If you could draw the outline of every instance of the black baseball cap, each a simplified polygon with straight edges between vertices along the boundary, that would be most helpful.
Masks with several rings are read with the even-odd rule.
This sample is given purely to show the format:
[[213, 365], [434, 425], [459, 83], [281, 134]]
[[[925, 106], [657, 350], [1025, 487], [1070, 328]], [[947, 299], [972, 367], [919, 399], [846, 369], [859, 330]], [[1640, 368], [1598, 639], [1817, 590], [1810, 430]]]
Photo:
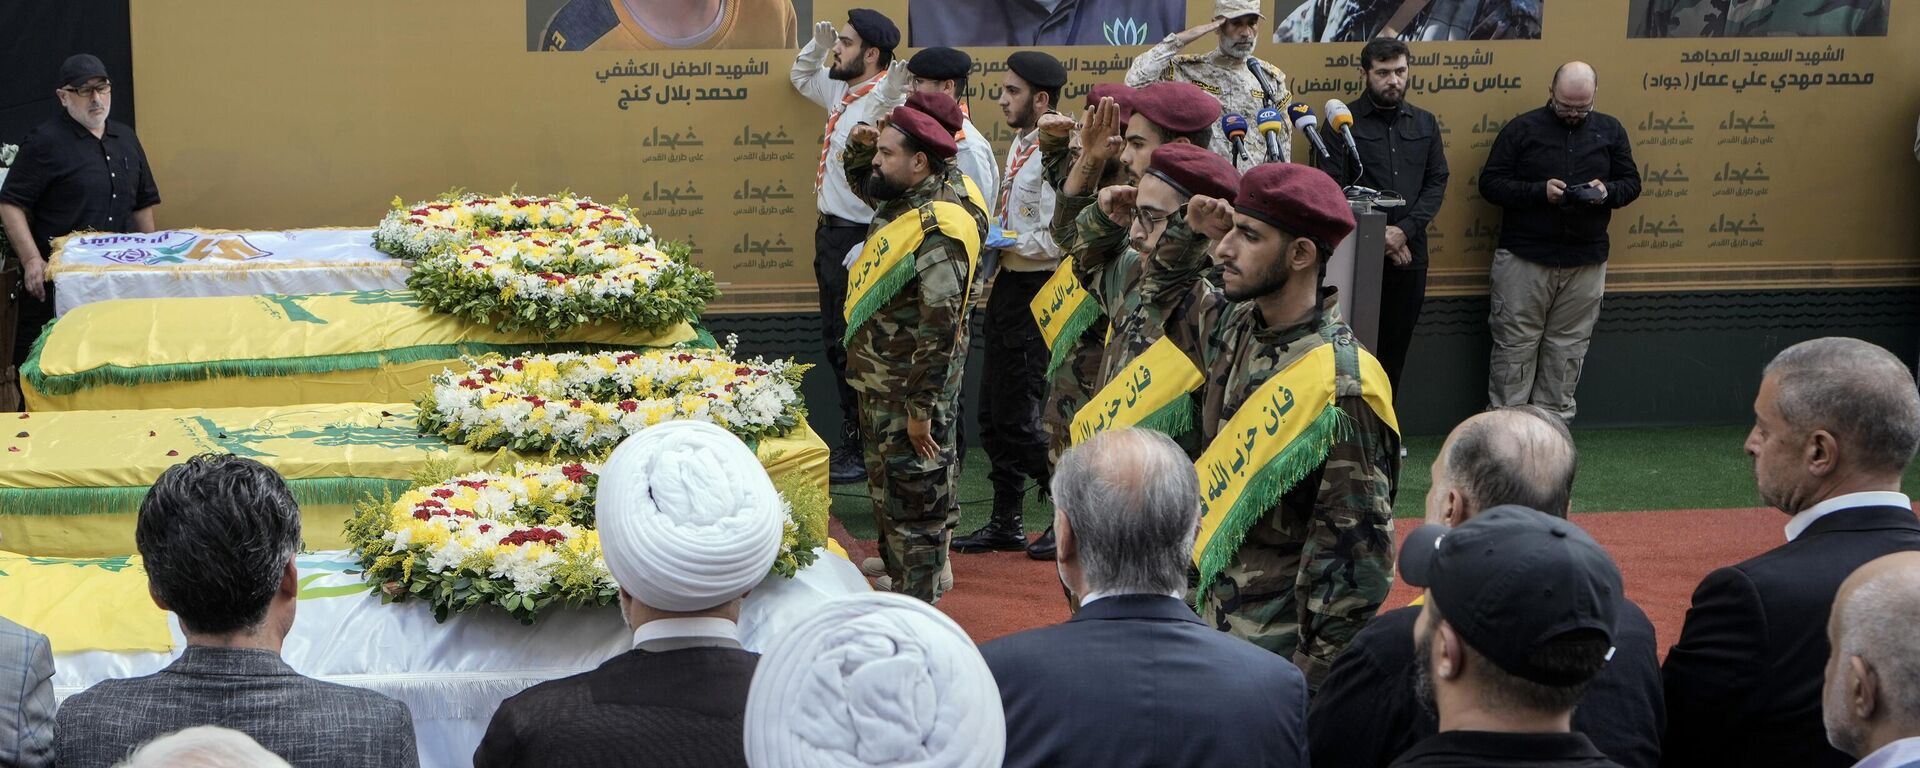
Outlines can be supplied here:
[[1536, 666], [1529, 659], [1540, 646], [1573, 632], [1599, 632], [1608, 642], [1605, 659], [1612, 657], [1618, 605], [1623, 593], [1621, 574], [1609, 555], [1581, 528], [1563, 519], [1515, 504], [1486, 509], [1456, 529], [1430, 523], [1414, 530], [1403, 543], [1398, 562], [1401, 577], [1410, 584], [1429, 590], [1433, 605], [1468, 645], [1506, 672], [1542, 685], [1567, 686], [1587, 682], [1591, 677]]
[[64, 61], [60, 69], [58, 84], [63, 87], [77, 87], [94, 78], [108, 78], [108, 73], [103, 63], [95, 55], [82, 53], [71, 56]]

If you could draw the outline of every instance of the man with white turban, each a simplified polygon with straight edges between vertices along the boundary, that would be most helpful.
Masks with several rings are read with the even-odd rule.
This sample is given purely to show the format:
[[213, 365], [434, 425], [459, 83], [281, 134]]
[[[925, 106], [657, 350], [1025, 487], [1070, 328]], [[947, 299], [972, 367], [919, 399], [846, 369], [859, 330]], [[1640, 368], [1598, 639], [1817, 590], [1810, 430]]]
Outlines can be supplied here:
[[742, 743], [744, 713], [758, 655], [741, 649], [737, 625], [743, 597], [767, 576], [781, 546], [788, 511], [754, 452], [726, 430], [706, 422], [676, 421], [653, 426], [624, 440], [601, 467], [595, 515], [606, 564], [620, 587], [619, 604], [634, 635], [634, 648], [585, 673], [537, 685], [504, 701], [473, 758], [476, 768], [503, 766], [744, 766]]
[[829, 768], [869, 766], [911, 766], [917, 768], [999, 768], [1005, 751], [1005, 726], [999, 693], [991, 673], [967, 634], [952, 620], [925, 603], [900, 594], [876, 592], [843, 597], [822, 605], [818, 612], [772, 644], [755, 673], [747, 702], [745, 744], [748, 764], [754, 768]]

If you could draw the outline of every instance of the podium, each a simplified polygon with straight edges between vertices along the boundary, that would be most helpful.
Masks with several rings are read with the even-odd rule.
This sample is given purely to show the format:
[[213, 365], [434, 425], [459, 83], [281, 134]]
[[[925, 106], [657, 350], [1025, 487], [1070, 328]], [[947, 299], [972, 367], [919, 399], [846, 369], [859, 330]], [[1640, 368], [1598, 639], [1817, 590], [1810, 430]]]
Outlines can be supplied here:
[[1350, 200], [1357, 223], [1355, 231], [1337, 245], [1328, 263], [1324, 283], [1338, 288], [1338, 310], [1362, 345], [1371, 350], [1376, 348], [1379, 330], [1379, 300], [1385, 262], [1383, 237], [1388, 215], [1376, 207], [1370, 199]]

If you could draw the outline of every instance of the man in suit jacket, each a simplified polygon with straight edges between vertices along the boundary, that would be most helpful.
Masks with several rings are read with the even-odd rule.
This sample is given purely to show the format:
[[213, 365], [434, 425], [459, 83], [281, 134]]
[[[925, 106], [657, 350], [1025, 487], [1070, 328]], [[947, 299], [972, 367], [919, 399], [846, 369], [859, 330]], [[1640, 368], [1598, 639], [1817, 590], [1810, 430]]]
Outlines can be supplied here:
[[766, 577], [780, 549], [787, 517], [778, 493], [750, 448], [725, 430], [708, 423], [687, 421], [656, 425], [623, 441], [600, 470], [595, 513], [606, 563], [620, 586], [619, 602], [633, 634], [633, 648], [591, 671], [535, 686], [502, 702], [473, 758], [476, 768], [535, 766], [546, 768], [642, 766], [700, 768], [745, 767], [744, 727], [748, 690], [760, 655], [741, 649], [737, 625], [743, 596]]
[[[1414, 694], [1415, 628], [1422, 608], [1411, 606], [1381, 613], [1366, 625], [1336, 660], [1313, 701], [1308, 720], [1309, 743], [1315, 768], [1385, 768], [1417, 743], [1439, 732], [1436, 714], [1421, 707]], [[1445, 441], [1432, 465], [1432, 484], [1427, 499], [1427, 521], [1455, 528], [1492, 506], [1517, 505], [1566, 517], [1577, 467], [1577, 452], [1565, 424], [1546, 410], [1529, 404], [1477, 414], [1458, 425]], [[1639, 607], [1619, 594], [1616, 609], [1615, 654], [1582, 693], [1572, 719], [1573, 731], [1586, 735], [1603, 754], [1625, 768], [1657, 768], [1665, 716], [1654, 626]]]
[[1825, 631], [1837, 588], [1858, 566], [1891, 552], [1920, 550], [1920, 525], [1899, 483], [1920, 442], [1920, 395], [1904, 363], [1882, 348], [1855, 339], [1823, 338], [1788, 347], [1767, 366], [1755, 404], [1756, 422], [1745, 444], [1763, 501], [1790, 515], [1783, 545], [1747, 561], [1711, 572], [1696, 589], [1677, 644], [1671, 648], [1663, 668], [1669, 717], [1664, 766], [1738, 765], [1751, 767], [1814, 768], [1849, 766], [1853, 760], [1828, 744], [1821, 716], [1822, 671], [1830, 650]]
[[284, 481], [272, 470], [252, 460], [229, 455], [200, 455], [167, 470], [153, 485], [140, 506], [135, 533], [155, 604], [175, 614], [188, 642], [183, 654], [160, 672], [145, 677], [104, 681], [66, 700], [56, 714], [57, 756], [62, 767], [88, 768], [114, 765], [152, 738], [193, 726], [214, 724], [242, 732], [295, 766], [338, 768], [412, 766], [418, 763], [410, 713], [404, 704], [374, 692], [305, 678], [283, 662], [279, 652], [295, 617], [298, 583], [294, 557], [301, 543], [300, 513]]
[[1206, 626], [1182, 600], [1198, 521], [1198, 481], [1181, 447], [1157, 431], [1130, 429], [1102, 434], [1064, 454], [1052, 482], [1058, 571], [1071, 593], [1083, 596], [1078, 614], [1066, 623], [1012, 635], [980, 646], [1002, 694], [1007, 730], [1005, 766], [1030, 766], [1305, 766], [1305, 720], [1307, 697], [1303, 673], [1285, 660]]
[[0, 764], [22, 768], [39, 768], [53, 764], [55, 704], [51, 679], [54, 671], [49, 641], [45, 636], [0, 617], [0, 690], [15, 690], [19, 698], [6, 702], [13, 712], [0, 714]]

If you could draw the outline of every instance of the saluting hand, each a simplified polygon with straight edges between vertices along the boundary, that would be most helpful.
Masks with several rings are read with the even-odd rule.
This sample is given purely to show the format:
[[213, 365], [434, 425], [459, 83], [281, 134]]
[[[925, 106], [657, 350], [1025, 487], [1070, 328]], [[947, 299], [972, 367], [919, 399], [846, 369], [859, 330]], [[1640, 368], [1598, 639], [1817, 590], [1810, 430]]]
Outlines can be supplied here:
[[832, 47], [837, 39], [837, 29], [833, 22], [823, 20], [816, 23], [814, 28], [813, 41], [818, 48], [824, 49]]
[[1114, 223], [1122, 227], [1130, 227], [1136, 211], [1137, 189], [1131, 186], [1115, 185], [1100, 190], [1097, 200], [1100, 211]]
[[1064, 137], [1069, 135], [1078, 127], [1075, 120], [1063, 114], [1051, 112], [1041, 116], [1037, 127], [1042, 133], [1056, 137]]
[[854, 126], [848, 134], [848, 145], [864, 147], [875, 145], [880, 130], [872, 124], [861, 123]]
[[912, 76], [908, 69], [906, 59], [896, 59], [888, 67], [885, 83], [885, 90], [890, 93], [900, 94], [905, 92], [908, 84], [911, 80]]
[[1190, 228], [1216, 242], [1223, 239], [1234, 227], [1234, 211], [1232, 204], [1222, 199], [1202, 195], [1193, 197], [1188, 201], [1186, 218]]
[[1082, 149], [1088, 156], [1103, 163], [1118, 154], [1124, 142], [1122, 126], [1119, 119], [1119, 105], [1110, 97], [1103, 97], [1099, 103], [1086, 111], [1081, 132]]

